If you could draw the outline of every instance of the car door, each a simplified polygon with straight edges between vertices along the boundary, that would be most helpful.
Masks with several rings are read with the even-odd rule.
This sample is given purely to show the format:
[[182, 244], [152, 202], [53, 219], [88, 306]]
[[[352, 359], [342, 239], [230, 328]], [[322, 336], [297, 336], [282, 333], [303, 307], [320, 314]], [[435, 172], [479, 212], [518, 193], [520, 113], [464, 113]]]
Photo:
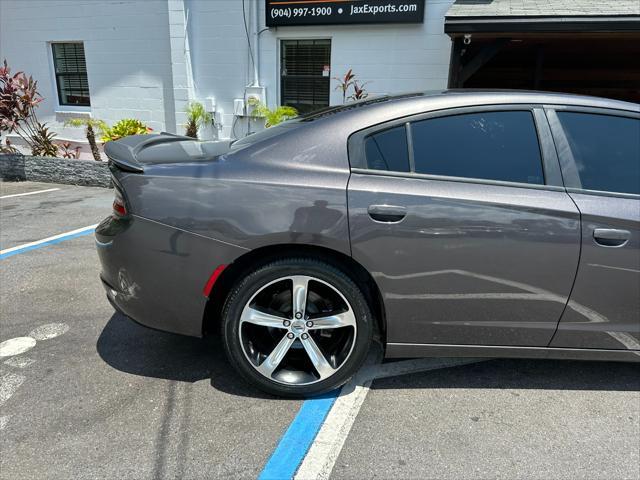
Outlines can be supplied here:
[[348, 188], [350, 232], [353, 257], [372, 273], [384, 299], [388, 344], [434, 344], [547, 346], [555, 331], [573, 284], [579, 257], [580, 228], [577, 208], [564, 190], [548, 125], [541, 109], [521, 105], [449, 110], [393, 121], [350, 136], [349, 153], [352, 170]]
[[569, 303], [550, 346], [561, 347], [640, 350], [640, 115], [629, 112], [557, 107], [548, 109], [547, 113], [558, 149], [567, 190], [580, 211], [582, 218], [582, 251], [578, 273]]

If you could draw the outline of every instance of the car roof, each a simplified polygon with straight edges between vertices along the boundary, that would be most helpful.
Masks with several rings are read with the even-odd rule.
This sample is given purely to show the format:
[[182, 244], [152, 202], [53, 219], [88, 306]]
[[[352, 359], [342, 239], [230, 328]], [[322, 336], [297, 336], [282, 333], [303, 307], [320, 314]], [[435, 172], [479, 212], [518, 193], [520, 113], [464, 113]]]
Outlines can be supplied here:
[[338, 106], [328, 108], [300, 117], [297, 121], [308, 122], [344, 114], [370, 114], [375, 111], [381, 115], [388, 114], [395, 116], [402, 112], [406, 115], [414, 113], [426, 112], [448, 108], [457, 108], [467, 106], [496, 105], [505, 104], [536, 104], [576, 106], [613, 109], [635, 112], [640, 112], [640, 104], [604, 98], [564, 93], [515, 90], [501, 90], [452, 89], [448, 90], [429, 91], [390, 95], [382, 95]]

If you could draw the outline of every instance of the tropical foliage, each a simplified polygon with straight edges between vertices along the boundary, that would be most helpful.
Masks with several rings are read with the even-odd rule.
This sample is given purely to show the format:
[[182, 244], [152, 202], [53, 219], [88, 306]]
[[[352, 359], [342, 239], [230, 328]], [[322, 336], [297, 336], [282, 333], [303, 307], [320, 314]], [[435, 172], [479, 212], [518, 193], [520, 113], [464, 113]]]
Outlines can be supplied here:
[[44, 156], [57, 156], [57, 147], [54, 142], [55, 133], [51, 132], [45, 124], [38, 121], [35, 110], [43, 99], [37, 89], [37, 82], [31, 77], [20, 71], [12, 75], [6, 59], [0, 69], [0, 132], [15, 133], [29, 146], [33, 155]]
[[259, 101], [250, 98], [248, 104], [253, 107], [251, 115], [254, 117], [260, 117], [265, 118], [265, 127], [268, 128], [295, 117], [298, 115], [298, 111], [294, 108], [289, 106], [279, 106], [273, 109], [269, 109], [266, 105]]
[[109, 127], [105, 124], [102, 130], [101, 142], [106, 142], [116, 140], [131, 135], [147, 134], [154, 131], [138, 119], [128, 119], [123, 119], [117, 122], [111, 127]]
[[213, 118], [211, 113], [207, 112], [202, 104], [203, 103], [193, 101], [188, 104], [186, 111], [187, 119], [186, 130], [185, 135], [194, 138], [198, 138], [198, 129], [207, 124], [211, 123]]
[[62, 158], [71, 159], [78, 159], [80, 155], [80, 147], [76, 146], [75, 148], [71, 148], [71, 142], [63, 142], [56, 144], [59, 150], [59, 154]]
[[[360, 83], [356, 79], [356, 74], [350, 68], [343, 77], [332, 77], [339, 82], [335, 89], [342, 93], [343, 103], [344, 103], [348, 100], [361, 100], [368, 97], [368, 93], [364, 87], [368, 82]], [[348, 95], [350, 89], [353, 89], [353, 94]]]
[[104, 132], [108, 127], [104, 121], [90, 118], [73, 118], [66, 122], [66, 125], [77, 127], [85, 127], [85, 134], [89, 144], [94, 160], [101, 161], [101, 156], [100, 151], [97, 145], [95, 131], [98, 130]]

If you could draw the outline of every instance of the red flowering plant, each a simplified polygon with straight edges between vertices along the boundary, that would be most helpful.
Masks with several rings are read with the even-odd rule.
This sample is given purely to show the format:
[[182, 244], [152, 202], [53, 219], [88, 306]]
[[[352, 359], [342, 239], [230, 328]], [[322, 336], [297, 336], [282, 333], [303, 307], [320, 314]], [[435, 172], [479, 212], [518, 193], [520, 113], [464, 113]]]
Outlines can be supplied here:
[[39, 122], [36, 115], [35, 110], [43, 99], [37, 90], [37, 81], [22, 72], [18, 72], [12, 75], [5, 59], [0, 69], [0, 132], [15, 133], [21, 137], [29, 146], [33, 155], [44, 156], [57, 156], [58, 148], [54, 142], [55, 134], [49, 131], [45, 124]]
[[[356, 74], [350, 68], [343, 77], [332, 77], [339, 82], [335, 89], [342, 93], [343, 103], [347, 101], [355, 101], [364, 99], [368, 97], [368, 93], [364, 87], [368, 82], [360, 83], [356, 78]], [[353, 94], [348, 95], [349, 89], [353, 89]]]

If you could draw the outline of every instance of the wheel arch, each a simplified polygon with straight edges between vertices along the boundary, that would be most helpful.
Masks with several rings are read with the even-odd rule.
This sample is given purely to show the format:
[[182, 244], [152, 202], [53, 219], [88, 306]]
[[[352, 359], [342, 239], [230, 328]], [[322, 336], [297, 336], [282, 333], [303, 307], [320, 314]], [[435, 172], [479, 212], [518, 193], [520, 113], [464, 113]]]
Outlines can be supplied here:
[[375, 319], [376, 333], [383, 345], [386, 345], [386, 317], [383, 299], [379, 287], [370, 273], [359, 263], [351, 257], [340, 252], [328, 248], [316, 246], [292, 244], [281, 244], [262, 247], [250, 251], [240, 256], [225, 268], [218, 278], [211, 292], [204, 311], [202, 326], [203, 335], [219, 330], [222, 309], [226, 298], [234, 284], [244, 275], [256, 268], [273, 260], [285, 257], [311, 257], [324, 261], [348, 275], [362, 290], [368, 301]]

